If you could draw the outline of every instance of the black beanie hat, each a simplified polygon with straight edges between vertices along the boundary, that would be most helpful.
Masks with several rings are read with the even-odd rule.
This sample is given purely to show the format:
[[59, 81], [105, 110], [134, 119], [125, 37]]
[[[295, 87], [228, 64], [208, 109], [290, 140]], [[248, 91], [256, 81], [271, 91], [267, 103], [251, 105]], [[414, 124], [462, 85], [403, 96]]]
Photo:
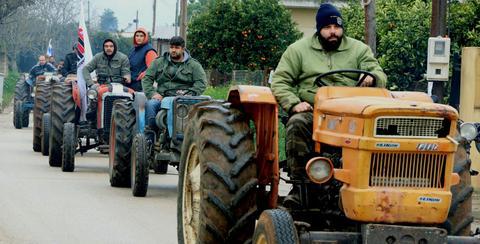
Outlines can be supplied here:
[[331, 24], [335, 24], [343, 28], [343, 21], [340, 13], [337, 8], [332, 5], [328, 3], [325, 3], [321, 4], [317, 12], [316, 17], [316, 28], [319, 33], [322, 28]]

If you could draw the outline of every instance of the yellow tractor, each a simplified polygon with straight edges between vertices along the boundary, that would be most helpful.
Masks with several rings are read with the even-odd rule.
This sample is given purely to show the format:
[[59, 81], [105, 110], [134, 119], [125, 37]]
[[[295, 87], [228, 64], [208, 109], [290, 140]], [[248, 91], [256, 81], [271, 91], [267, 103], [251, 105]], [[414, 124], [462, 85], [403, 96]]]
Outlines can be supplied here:
[[480, 243], [480, 239], [473, 236], [470, 229], [473, 218], [471, 214], [471, 174], [469, 157], [470, 143], [478, 138], [477, 124], [459, 122], [457, 111], [450, 106], [433, 103], [428, 94], [417, 92], [392, 92], [382, 88], [339, 87], [323, 86], [317, 90], [314, 107], [313, 140], [316, 155], [306, 164], [307, 180], [284, 180], [301, 190], [301, 208], [291, 209], [281, 205], [282, 199], [279, 195], [280, 172], [278, 150], [278, 110], [276, 101], [268, 87], [248, 86], [236, 86], [231, 88], [226, 102], [212, 101], [196, 104], [190, 114], [190, 123], [187, 127], [181, 154], [178, 205], [178, 243], [348, 243]]

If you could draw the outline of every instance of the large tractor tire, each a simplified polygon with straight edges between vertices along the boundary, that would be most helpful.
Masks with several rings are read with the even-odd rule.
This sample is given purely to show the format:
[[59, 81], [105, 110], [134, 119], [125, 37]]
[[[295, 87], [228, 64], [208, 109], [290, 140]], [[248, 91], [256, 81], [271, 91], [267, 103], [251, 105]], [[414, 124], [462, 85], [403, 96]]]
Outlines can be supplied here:
[[226, 103], [212, 101], [197, 104], [191, 111], [191, 119], [187, 127], [181, 155], [179, 178], [179, 191], [177, 204], [178, 242], [182, 244], [201, 243], [246, 243], [250, 241], [253, 235], [257, 214], [256, 191], [258, 183], [256, 165], [253, 158], [255, 152], [253, 138], [249, 126], [249, 122], [239, 110], [232, 108]]
[[50, 113], [45, 113], [42, 115], [41, 134], [41, 151], [42, 155], [47, 156], [49, 155], [49, 140], [51, 128], [51, 117]]
[[299, 243], [297, 232], [292, 218], [288, 212], [283, 210], [277, 209], [269, 209], [271, 210], [266, 210], [261, 214], [256, 227], [253, 240], [253, 244], [294, 244]]
[[75, 124], [71, 123], [72, 122], [68, 122], [64, 124], [63, 135], [62, 159], [61, 168], [63, 172], [73, 172], [75, 167], [75, 155], [77, 144], [77, 135], [75, 129]]
[[131, 159], [131, 150], [133, 134], [133, 130], [135, 122], [135, 111], [131, 101], [122, 99], [114, 102], [111, 120], [109, 147], [109, 173], [110, 183], [112, 187], [130, 187], [131, 181], [130, 163]]
[[33, 149], [36, 153], [41, 151], [41, 136], [42, 122], [43, 114], [49, 112], [50, 108], [50, 100], [52, 87], [50, 83], [46, 82], [42, 82], [37, 84], [35, 92], [35, 98], [33, 116]]
[[[19, 78], [21, 79], [17, 81], [15, 88], [14, 99], [14, 111], [13, 123], [15, 128], [20, 129], [23, 127], [23, 107], [22, 105], [22, 110], [19, 111], [17, 105], [19, 101], [23, 103], [25, 101], [26, 101], [29, 95], [28, 92], [28, 84], [23, 78]], [[28, 122], [27, 125], [28, 127]]]
[[460, 183], [451, 187], [452, 195], [452, 200], [448, 218], [444, 226], [447, 230], [449, 235], [460, 236], [469, 236], [471, 233], [471, 224], [474, 220], [472, 213], [472, 195], [474, 190], [471, 184], [471, 175], [470, 173], [471, 161], [466, 149], [468, 146], [461, 143], [458, 147], [455, 157], [454, 169], [454, 173], [458, 173], [460, 177]]
[[14, 127], [17, 129], [22, 129], [23, 125], [23, 101], [19, 100], [18, 100], [14, 102], [14, 107], [13, 114], [14, 112], [13, 119]]
[[148, 189], [149, 173], [149, 168], [147, 146], [147, 142], [144, 134], [139, 133], [133, 138], [131, 157], [131, 182], [132, 194], [137, 197], [145, 197]]
[[68, 122], [74, 122], [75, 118], [75, 111], [76, 107], [75, 103], [73, 99], [72, 90], [72, 85], [69, 83], [58, 83], [53, 86], [51, 101], [51, 114], [50, 112], [51, 120], [51, 128], [49, 140], [49, 162], [50, 166], [55, 167], [61, 166], [62, 162], [62, 157], [63, 135], [64, 124]]

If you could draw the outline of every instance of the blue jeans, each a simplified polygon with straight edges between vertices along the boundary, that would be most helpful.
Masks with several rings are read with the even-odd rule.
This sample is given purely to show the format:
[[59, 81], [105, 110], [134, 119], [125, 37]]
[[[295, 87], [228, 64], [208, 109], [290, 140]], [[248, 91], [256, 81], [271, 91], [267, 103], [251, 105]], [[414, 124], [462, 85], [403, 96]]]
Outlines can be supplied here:
[[155, 99], [151, 99], [147, 101], [145, 109], [146, 124], [152, 129], [156, 129], [157, 127], [155, 120], [156, 114], [160, 111], [161, 107], [161, 101]]

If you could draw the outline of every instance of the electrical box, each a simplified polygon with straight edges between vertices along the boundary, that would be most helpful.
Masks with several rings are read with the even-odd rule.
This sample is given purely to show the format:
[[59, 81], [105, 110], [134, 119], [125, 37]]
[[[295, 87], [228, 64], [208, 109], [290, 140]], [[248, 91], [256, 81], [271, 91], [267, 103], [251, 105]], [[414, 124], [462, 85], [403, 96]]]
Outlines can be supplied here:
[[450, 39], [442, 37], [430, 37], [428, 40], [428, 45], [427, 68], [427, 73], [426, 78], [430, 81], [448, 81], [449, 75], [449, 70], [450, 48]]

